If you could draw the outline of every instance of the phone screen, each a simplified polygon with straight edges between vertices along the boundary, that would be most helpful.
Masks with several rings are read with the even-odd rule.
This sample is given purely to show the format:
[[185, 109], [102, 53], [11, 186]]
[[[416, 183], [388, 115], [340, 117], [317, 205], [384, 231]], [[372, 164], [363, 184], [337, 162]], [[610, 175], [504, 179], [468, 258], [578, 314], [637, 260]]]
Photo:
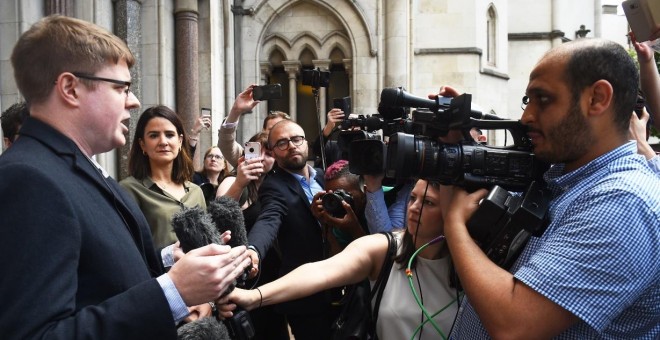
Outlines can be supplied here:
[[209, 108], [201, 108], [201, 115], [204, 116], [211, 116], [211, 109]]

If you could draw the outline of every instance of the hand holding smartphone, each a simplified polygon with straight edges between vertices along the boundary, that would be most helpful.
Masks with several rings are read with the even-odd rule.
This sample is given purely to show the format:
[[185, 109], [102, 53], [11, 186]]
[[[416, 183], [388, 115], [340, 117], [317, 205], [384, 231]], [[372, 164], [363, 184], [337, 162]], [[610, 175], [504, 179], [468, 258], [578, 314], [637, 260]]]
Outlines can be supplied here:
[[245, 160], [261, 157], [261, 143], [259, 142], [246, 142], [245, 145]]
[[207, 130], [211, 128], [211, 109], [209, 108], [201, 108], [201, 116], [203, 124], [203, 128]]

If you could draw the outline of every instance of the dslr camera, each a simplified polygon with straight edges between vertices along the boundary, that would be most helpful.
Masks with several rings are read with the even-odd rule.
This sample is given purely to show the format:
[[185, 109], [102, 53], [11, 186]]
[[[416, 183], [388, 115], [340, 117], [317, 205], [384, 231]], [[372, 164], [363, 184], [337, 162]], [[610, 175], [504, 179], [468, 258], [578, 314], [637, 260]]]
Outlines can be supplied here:
[[347, 202], [354, 209], [354, 203], [353, 198], [351, 194], [342, 189], [340, 189], [330, 193], [326, 193], [321, 196], [322, 204], [323, 208], [332, 216], [338, 218], [343, 218], [347, 212], [343, 206], [343, 202]]

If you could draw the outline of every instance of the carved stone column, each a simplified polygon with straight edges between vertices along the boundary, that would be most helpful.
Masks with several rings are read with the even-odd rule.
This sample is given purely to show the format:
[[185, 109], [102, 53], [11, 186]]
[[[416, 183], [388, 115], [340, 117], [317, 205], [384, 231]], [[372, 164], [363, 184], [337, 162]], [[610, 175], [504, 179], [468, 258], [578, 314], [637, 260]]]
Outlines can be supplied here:
[[45, 0], [44, 7], [46, 17], [47, 16], [53, 14], [61, 14], [67, 16], [74, 17], [74, 5], [73, 0]]
[[300, 71], [301, 65], [300, 61], [282, 61], [286, 73], [287, 71], [289, 82], [289, 113], [293, 121], [297, 121], [297, 75]]
[[[183, 122], [186, 133], [189, 133], [200, 113], [199, 98], [199, 59], [198, 36], [198, 22], [199, 14], [197, 4], [197, 0], [176, 0], [174, 9], [175, 21], [175, 48], [176, 70], [176, 101], [177, 105], [176, 110]], [[203, 143], [204, 138], [200, 138], [197, 148], [196, 154], [203, 152], [208, 146]], [[199, 157], [194, 157], [196, 167], [201, 164]]]
[[357, 98], [352, 94], [354, 94], [353, 89], [353, 80], [352, 63], [352, 59], [344, 59], [342, 60], [344, 68], [348, 78], [349, 90], [349, 95], [350, 95], [352, 99], [352, 104], [354, 108], [357, 103]]
[[[136, 62], [130, 70], [131, 78], [131, 92], [142, 102], [141, 91], [142, 67], [140, 49], [142, 37], [141, 36], [141, 0], [114, 0], [114, 34], [123, 39], [126, 43], [128, 47], [134, 55]], [[128, 160], [137, 121], [141, 113], [141, 109], [135, 109], [130, 111], [131, 116], [126, 145], [118, 150], [117, 160], [118, 162], [118, 180], [128, 176]]]

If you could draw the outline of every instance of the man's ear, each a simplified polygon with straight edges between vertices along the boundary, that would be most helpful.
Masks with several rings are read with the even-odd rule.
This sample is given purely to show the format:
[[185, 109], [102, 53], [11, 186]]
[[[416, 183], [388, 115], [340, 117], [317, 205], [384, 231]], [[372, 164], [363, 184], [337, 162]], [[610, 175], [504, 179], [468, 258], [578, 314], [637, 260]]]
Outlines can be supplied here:
[[80, 81], [74, 76], [70, 73], [66, 72], [59, 75], [55, 83], [55, 87], [54, 91], [56, 91], [59, 97], [64, 101], [72, 105], [77, 105], [78, 99], [78, 85], [80, 85]]
[[589, 115], [599, 115], [609, 109], [613, 103], [613, 88], [609, 81], [601, 79], [593, 83], [587, 90], [590, 97], [590, 101], [588, 105], [588, 111], [587, 111]]

